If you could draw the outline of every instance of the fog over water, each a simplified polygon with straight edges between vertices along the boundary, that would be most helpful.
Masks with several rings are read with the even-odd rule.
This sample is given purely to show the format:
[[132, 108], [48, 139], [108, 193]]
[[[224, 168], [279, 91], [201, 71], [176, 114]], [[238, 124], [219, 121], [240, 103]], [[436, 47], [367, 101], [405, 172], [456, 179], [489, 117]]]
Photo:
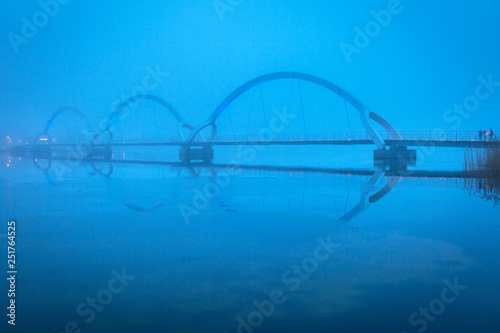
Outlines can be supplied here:
[[498, 161], [500, 121], [500, 81], [498, 40], [500, 3], [488, 1], [439, 3], [420, 0], [342, 1], [147, 1], [143, 3], [46, 0], [5, 3], [0, 22], [0, 249], [9, 256], [2, 265], [9, 280], [0, 283], [0, 302], [6, 309], [0, 332], [243, 332], [498, 332], [500, 248]]

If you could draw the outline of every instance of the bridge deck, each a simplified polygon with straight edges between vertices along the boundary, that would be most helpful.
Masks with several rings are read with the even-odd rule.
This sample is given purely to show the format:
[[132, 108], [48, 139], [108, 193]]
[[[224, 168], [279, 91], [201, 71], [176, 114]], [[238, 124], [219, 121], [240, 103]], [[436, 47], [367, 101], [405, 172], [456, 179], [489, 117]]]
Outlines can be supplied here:
[[[250, 146], [254, 145], [265, 146], [295, 146], [318, 145], [335, 145], [340, 146], [363, 145], [374, 145], [373, 141], [369, 139], [337, 140], [271, 140], [249, 141], [226, 141], [198, 142], [191, 144], [194, 146], [232, 146], [243, 145]], [[397, 140], [391, 139], [385, 141], [388, 146], [426, 147], [461, 148], [500, 148], [500, 141], [482, 141], [476, 140], [472, 141], [438, 140]], [[150, 147], [173, 146], [182, 146], [187, 144], [182, 141], [174, 141], [170, 142], [136, 143], [114, 143], [93, 145], [95, 147]], [[50, 147], [74, 147], [80, 145], [74, 144], [51, 144]]]
[[[239, 145], [280, 146], [333, 145], [343, 146], [360, 145], [374, 145], [373, 141], [366, 132], [347, 132], [341, 133], [299, 134], [286, 134], [282, 133], [272, 134], [268, 139], [258, 135], [245, 135], [217, 136], [213, 142], [200, 142], [192, 143], [191, 146], [235, 146]], [[493, 137], [480, 136], [479, 132], [412, 132], [398, 132], [402, 139], [393, 139], [386, 131], [378, 133], [388, 146], [427, 147], [470, 148], [500, 148], [500, 141]], [[94, 144], [93, 147], [101, 148], [118, 147], [138, 147], [185, 146], [187, 143], [179, 138], [172, 138], [157, 142], [136, 142], [132, 139], [128, 142], [116, 142], [101, 144]], [[37, 147], [42, 148], [46, 146], [53, 149], [59, 147], [84, 147], [91, 144], [87, 142], [66, 144], [58, 142], [40, 142]], [[32, 146], [14, 146], [2, 148], [0, 152], [13, 152], [17, 150], [30, 151]]]

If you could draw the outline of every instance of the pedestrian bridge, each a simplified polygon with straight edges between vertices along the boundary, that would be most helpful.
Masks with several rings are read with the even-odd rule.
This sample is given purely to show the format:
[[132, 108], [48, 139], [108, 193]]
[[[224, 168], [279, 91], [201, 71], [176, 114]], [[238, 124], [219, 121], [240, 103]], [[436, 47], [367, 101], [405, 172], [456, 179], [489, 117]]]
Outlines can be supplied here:
[[[383, 117], [372, 111], [352, 94], [335, 84], [322, 78], [308, 74], [292, 72], [280, 72], [261, 76], [246, 82], [228, 95], [206, 119], [197, 126], [192, 126], [172, 104], [156, 96], [150, 95], [141, 95], [133, 96], [119, 104], [105, 123], [96, 129], [83, 113], [73, 108], [64, 108], [57, 110], [49, 120], [43, 132], [34, 142], [33, 151], [48, 153], [70, 147], [79, 147], [83, 159], [112, 153], [114, 147], [146, 147], [179, 146], [179, 160], [186, 163], [202, 161], [211, 162], [216, 154], [214, 147], [248, 145], [260, 146], [339, 145], [347, 146], [358, 145], [374, 145], [374, 160], [407, 160], [411, 163], [416, 157], [416, 151], [407, 149], [411, 147], [493, 148], [500, 148], [500, 141], [482, 138], [478, 132], [398, 131]], [[119, 130], [127, 110], [141, 102], [153, 103], [162, 108], [177, 126], [176, 132], [152, 141], [142, 140], [130, 138], [117, 140], [115, 133]], [[349, 131], [334, 131], [319, 133], [312, 133], [306, 116], [302, 85], [306, 83], [318, 87], [336, 96], [336, 102], [332, 114], [332, 123], [337, 113], [345, 111], [346, 127]], [[271, 118], [264, 101], [263, 85], [278, 81], [290, 81], [289, 98], [289, 105], [295, 92], [298, 96], [299, 114], [293, 116], [301, 127], [300, 132], [285, 133], [281, 130], [288, 121], [287, 115]], [[86, 140], [75, 142], [60, 142], [51, 136], [54, 121], [64, 113], [71, 113], [80, 119], [86, 130]], [[237, 128], [249, 125], [235, 121], [238, 117], [231, 115], [230, 106], [243, 95], [253, 91], [248, 123], [257, 117], [261, 117], [261, 123], [266, 126], [256, 133], [243, 135], [235, 133]], [[232, 134], [218, 134], [219, 124], [222, 115], [227, 115]], [[159, 123], [155, 112], [154, 122], [147, 123], [147, 131], [152, 132], [167, 125]], [[351, 126], [356, 118], [364, 131], [353, 131]], [[254, 104], [261, 104], [261, 110], [255, 110]], [[254, 94], [260, 96], [260, 101], [255, 102]], [[321, 122], [327, 122], [322, 117]], [[352, 117], [353, 112], [357, 117]]]

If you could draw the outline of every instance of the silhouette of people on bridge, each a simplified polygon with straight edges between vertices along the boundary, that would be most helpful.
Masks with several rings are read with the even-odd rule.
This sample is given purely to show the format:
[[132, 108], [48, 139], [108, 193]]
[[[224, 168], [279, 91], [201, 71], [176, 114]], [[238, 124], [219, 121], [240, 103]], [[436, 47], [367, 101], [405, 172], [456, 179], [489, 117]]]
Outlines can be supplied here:
[[484, 132], [483, 130], [484, 138], [486, 141], [488, 137], [488, 132], [485, 128]]
[[490, 139], [489, 137], [490, 142], [492, 140], [494, 140], [494, 133], [492, 129], [490, 129], [489, 135]]
[[479, 140], [482, 141], [483, 139], [484, 131], [483, 130], [479, 130]]

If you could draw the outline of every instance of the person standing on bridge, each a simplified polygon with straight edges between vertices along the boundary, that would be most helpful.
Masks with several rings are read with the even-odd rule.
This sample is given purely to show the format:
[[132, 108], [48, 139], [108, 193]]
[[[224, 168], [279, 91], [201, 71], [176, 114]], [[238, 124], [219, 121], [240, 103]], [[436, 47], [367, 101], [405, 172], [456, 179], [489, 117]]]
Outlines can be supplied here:
[[485, 129], [483, 132], [484, 136], [484, 140], [487, 140], [488, 136], [488, 131]]
[[489, 133], [490, 137], [490, 141], [494, 139], [494, 133], [492, 129], [490, 127], [490, 132]]
[[483, 136], [484, 134], [483, 130], [479, 130], [479, 140], [482, 141], [483, 140]]

